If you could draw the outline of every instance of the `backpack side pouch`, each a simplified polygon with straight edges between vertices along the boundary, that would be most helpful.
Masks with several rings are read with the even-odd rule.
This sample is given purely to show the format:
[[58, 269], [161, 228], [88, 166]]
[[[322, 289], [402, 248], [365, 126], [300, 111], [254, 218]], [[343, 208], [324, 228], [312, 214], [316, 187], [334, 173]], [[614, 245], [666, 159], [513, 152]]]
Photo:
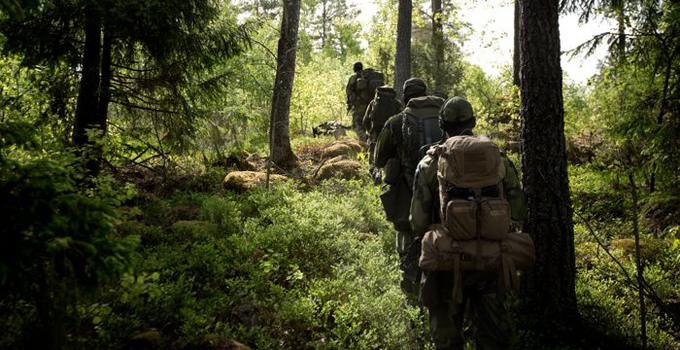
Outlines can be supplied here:
[[477, 201], [464, 199], [452, 199], [447, 203], [442, 222], [443, 222], [448, 233], [453, 239], [460, 240], [467, 240], [476, 238], [477, 234], [477, 219], [476, 217], [478, 209]]
[[479, 230], [481, 238], [492, 240], [501, 240], [505, 238], [510, 230], [510, 206], [507, 200], [503, 198], [486, 198], [481, 201], [478, 207], [479, 223]]

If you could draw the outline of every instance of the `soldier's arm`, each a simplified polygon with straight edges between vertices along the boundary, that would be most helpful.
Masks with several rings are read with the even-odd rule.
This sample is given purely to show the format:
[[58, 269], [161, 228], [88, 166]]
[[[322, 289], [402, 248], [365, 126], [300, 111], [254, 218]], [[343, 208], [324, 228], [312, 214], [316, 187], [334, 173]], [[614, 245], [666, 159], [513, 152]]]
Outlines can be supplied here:
[[362, 123], [364, 130], [370, 131], [371, 127], [371, 120], [370, 115], [372, 110], [373, 110], [375, 102], [371, 101], [368, 106], [366, 110], [363, 118]]
[[354, 102], [356, 98], [356, 73], [349, 78], [346, 88], [346, 101], [348, 109], [349, 110]]
[[394, 141], [394, 132], [396, 121], [395, 117], [391, 117], [385, 124], [378, 137], [375, 148], [374, 155], [374, 161], [377, 168], [384, 168], [388, 160], [397, 156], [397, 146]]
[[414, 233], [418, 236], [422, 236], [433, 222], [433, 216], [434, 210], [440, 210], [434, 207], [438, 205], [438, 187], [436, 175], [437, 169], [436, 163], [430, 155], [426, 155], [419, 163], [416, 169], [414, 180], [413, 195], [410, 207], [410, 223]]
[[510, 159], [504, 156], [502, 159], [505, 164], [506, 171], [506, 175], [503, 181], [503, 185], [507, 199], [510, 205], [511, 213], [511, 218], [514, 224], [520, 225], [525, 218], [526, 214], [526, 206], [524, 193], [522, 188], [517, 169]]

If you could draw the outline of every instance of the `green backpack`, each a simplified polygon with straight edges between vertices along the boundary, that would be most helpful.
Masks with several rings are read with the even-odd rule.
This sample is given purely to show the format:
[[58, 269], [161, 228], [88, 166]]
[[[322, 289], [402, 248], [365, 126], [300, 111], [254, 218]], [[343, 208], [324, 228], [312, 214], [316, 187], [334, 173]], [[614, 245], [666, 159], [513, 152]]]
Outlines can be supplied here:
[[410, 99], [403, 113], [402, 136], [403, 144], [401, 157], [403, 166], [409, 186], [413, 186], [413, 178], [418, 163], [422, 158], [427, 150], [430, 146], [442, 140], [443, 132], [439, 125], [439, 110], [444, 103], [444, 99], [434, 96], [424, 96]]
[[396, 92], [394, 88], [385, 85], [378, 87], [372, 102], [373, 106], [368, 117], [370, 121], [370, 125], [368, 125], [368, 129], [371, 133], [376, 135], [379, 134], [387, 120], [392, 116], [398, 114], [402, 109], [402, 105], [396, 98]]
[[377, 70], [371, 68], [367, 68], [359, 72], [357, 79], [357, 94], [360, 99], [365, 103], [369, 103], [373, 100], [376, 91], [378, 87], [385, 85], [385, 78], [383, 73]]

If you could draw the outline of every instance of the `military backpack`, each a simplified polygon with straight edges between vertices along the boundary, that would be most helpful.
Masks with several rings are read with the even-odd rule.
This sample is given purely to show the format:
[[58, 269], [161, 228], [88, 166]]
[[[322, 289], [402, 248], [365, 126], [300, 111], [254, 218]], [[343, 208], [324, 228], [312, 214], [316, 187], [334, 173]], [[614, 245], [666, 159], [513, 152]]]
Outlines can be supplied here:
[[385, 85], [385, 78], [383, 73], [377, 70], [370, 68], [366, 68], [359, 72], [357, 79], [356, 87], [358, 96], [363, 102], [368, 103], [373, 100], [376, 91], [378, 87]]
[[405, 173], [409, 186], [413, 186], [413, 178], [418, 163], [423, 157], [430, 146], [442, 140], [443, 132], [439, 125], [439, 111], [444, 102], [443, 98], [432, 96], [415, 97], [410, 100], [403, 112], [402, 135], [403, 144], [401, 157]]
[[437, 171], [441, 224], [433, 227], [422, 237], [419, 267], [424, 270], [454, 270], [454, 283], [453, 296], [455, 301], [460, 302], [462, 297], [462, 274], [471, 271], [501, 271], [502, 283], [506, 290], [516, 290], [518, 286], [516, 271], [531, 268], [535, 259], [535, 250], [530, 234], [510, 232], [511, 211], [509, 203], [505, 197], [503, 181], [507, 171], [498, 146], [485, 136], [456, 136], [448, 139], [432, 151], [438, 156]]
[[437, 171], [440, 205], [440, 212], [443, 225], [454, 239], [461, 240], [480, 238], [495, 240], [502, 240], [510, 230], [510, 206], [504, 195], [502, 180], [505, 176], [505, 168], [498, 146], [488, 138], [483, 136], [456, 136], [450, 138], [438, 147], [439, 158]]
[[367, 128], [371, 133], [375, 135], [379, 134], [387, 120], [392, 116], [397, 114], [401, 111], [402, 107], [401, 103], [396, 98], [396, 91], [391, 86], [381, 86], [376, 90], [375, 97], [372, 102], [372, 106], [368, 116], [370, 123]]

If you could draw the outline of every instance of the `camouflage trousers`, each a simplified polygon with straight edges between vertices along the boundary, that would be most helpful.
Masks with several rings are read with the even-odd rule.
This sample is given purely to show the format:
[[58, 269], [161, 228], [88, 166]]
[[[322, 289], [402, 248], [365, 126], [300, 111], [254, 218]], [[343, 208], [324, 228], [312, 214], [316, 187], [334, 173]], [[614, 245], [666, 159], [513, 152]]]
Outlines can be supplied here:
[[352, 129], [356, 132], [357, 136], [360, 141], [365, 142], [368, 138], [366, 131], [363, 126], [363, 120], [365, 112], [367, 108], [367, 104], [360, 103], [354, 106], [352, 110]]
[[[466, 336], [473, 338], [475, 343], [475, 349], [483, 350], [510, 349], [513, 331], [504, 306], [502, 297], [498, 294], [498, 279], [496, 273], [486, 274], [478, 273], [463, 277], [463, 304], [458, 304], [452, 299], [453, 281], [453, 273], [448, 271], [426, 272], [423, 285], [423, 300], [428, 311], [430, 331], [432, 338], [437, 350], [463, 350]], [[464, 323], [466, 312], [472, 325], [470, 331], [464, 330]]]
[[408, 303], [413, 306], [420, 306], [419, 298], [420, 286], [420, 276], [421, 272], [418, 266], [418, 261], [420, 249], [419, 241], [415, 240], [415, 234], [409, 229], [398, 227], [402, 230], [397, 230], [396, 237], [396, 245], [400, 260], [400, 268], [402, 276], [400, 286], [407, 299]]
[[369, 174], [375, 185], [379, 185], [383, 182], [381, 169], [374, 166], [374, 153], [376, 144], [375, 140], [369, 138], [368, 153], [369, 170]]

